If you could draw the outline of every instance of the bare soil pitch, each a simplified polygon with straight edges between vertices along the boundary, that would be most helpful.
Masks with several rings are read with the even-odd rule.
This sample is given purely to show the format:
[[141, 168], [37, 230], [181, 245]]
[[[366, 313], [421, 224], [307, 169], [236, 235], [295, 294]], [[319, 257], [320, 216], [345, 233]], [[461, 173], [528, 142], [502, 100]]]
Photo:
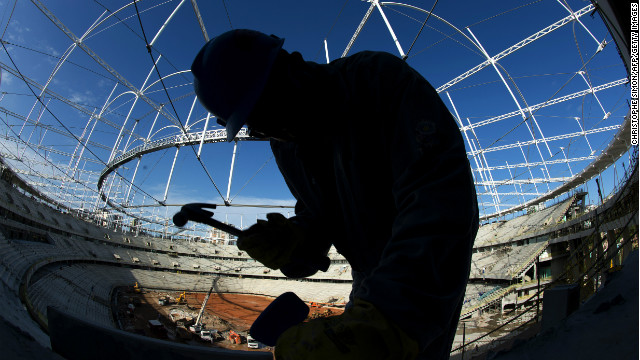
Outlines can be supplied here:
[[[212, 343], [201, 341], [198, 336], [194, 336], [192, 340], [178, 338], [174, 321], [179, 319], [176, 314], [186, 315], [195, 320], [200, 310], [206, 294], [202, 293], [186, 293], [186, 304], [172, 304], [161, 306], [158, 301], [161, 298], [169, 297], [176, 300], [182, 292], [166, 292], [143, 289], [139, 294], [131, 289], [124, 289], [120, 293], [118, 301], [119, 305], [119, 316], [123, 329], [131, 332], [153, 336], [146, 327], [148, 320], [159, 320], [168, 331], [168, 340], [197, 345], [219, 347], [230, 349], [255, 351], [247, 348], [246, 337], [251, 325], [261, 313], [274, 299], [266, 296], [228, 293], [212, 293], [207, 303], [201, 322], [205, 325], [206, 329], [219, 331], [225, 339]], [[312, 318], [330, 315], [334, 316], [342, 313], [344, 309], [323, 306], [321, 307], [311, 307], [309, 317]], [[230, 329], [243, 336], [243, 344], [233, 344], [227, 339]], [[128, 307], [129, 303], [135, 303], [135, 309], [132, 313]], [[272, 351], [269, 347], [256, 350], [259, 351]]]

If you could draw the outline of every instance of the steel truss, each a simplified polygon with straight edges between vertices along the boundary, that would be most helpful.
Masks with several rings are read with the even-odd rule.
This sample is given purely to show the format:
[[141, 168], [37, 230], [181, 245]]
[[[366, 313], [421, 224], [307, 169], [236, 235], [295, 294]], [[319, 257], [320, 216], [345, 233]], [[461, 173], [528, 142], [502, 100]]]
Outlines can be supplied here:
[[[592, 150], [588, 157], [567, 158], [563, 148], [564, 160], [553, 160], [554, 155], [550, 148], [549, 142], [571, 138], [584, 137], [591, 148], [587, 135], [621, 129], [619, 124], [599, 128], [586, 130], [578, 123], [581, 131], [546, 137], [535, 115], [538, 110], [570, 100], [591, 95], [596, 99], [604, 114], [604, 120], [611, 114], [603, 108], [596, 94], [597, 92], [627, 84], [629, 79], [624, 78], [594, 87], [584, 76], [584, 68], [577, 69], [576, 74], [583, 78], [587, 88], [569, 95], [550, 99], [542, 103], [529, 106], [520, 92], [520, 99], [516, 96], [515, 91], [505, 78], [506, 69], [498, 66], [498, 61], [569, 24], [578, 23], [594, 41], [596, 46], [596, 54], [602, 51], [607, 44], [605, 40], [598, 40], [582, 22], [581, 17], [594, 11], [594, 6], [590, 4], [577, 11], [573, 11], [560, 1], [557, 2], [570, 14], [563, 18], [518, 42], [493, 56], [488, 53], [470, 29], [466, 28], [469, 36], [450, 22], [424, 9], [411, 5], [395, 2], [383, 2], [376, 0], [369, 0], [370, 6], [343, 54], [345, 56], [364, 27], [374, 8], [378, 9], [402, 58], [407, 58], [390, 23], [385, 15], [383, 7], [395, 6], [408, 8], [426, 14], [441, 22], [468, 41], [473, 47], [481, 52], [486, 59], [482, 62], [435, 89], [439, 93], [445, 92], [453, 110], [453, 114], [468, 144], [468, 154], [475, 166], [472, 171], [481, 179], [476, 179], [476, 186], [485, 189], [477, 192], [482, 196], [490, 195], [494, 212], [490, 213], [483, 209], [483, 220], [501, 216], [538, 204], [569, 190], [568, 184], [575, 186], [583, 183], [610, 166], [624, 153], [619, 151], [620, 146], [627, 150], [630, 145], [620, 137], [621, 130], [603, 153], [608, 161], [596, 161], [586, 168], [592, 171], [583, 171], [569, 177], [550, 177], [549, 165], [563, 162], [567, 164], [586, 159], [594, 159]], [[489, 66], [493, 68], [513, 100], [518, 110], [473, 123], [463, 124], [451, 97], [446, 90], [478, 73]], [[520, 115], [532, 139], [504, 145], [483, 148], [479, 142], [475, 129]], [[530, 175], [530, 179], [515, 179], [510, 171], [511, 178], [503, 180], [494, 180], [493, 172], [502, 166], [490, 166], [485, 154], [516, 148], [520, 148]], [[497, 191], [499, 186], [512, 185], [518, 190], [517, 185], [534, 184], [536, 196], [524, 205], [505, 204], [500, 196], [515, 194]], [[530, 162], [524, 152], [523, 147], [534, 145], [541, 161]], [[536, 178], [532, 171], [535, 167], [541, 169], [543, 178]], [[535, 184], [546, 184], [548, 190], [540, 192]], [[560, 186], [553, 190], [547, 185], [558, 182]], [[539, 144], [543, 145], [548, 155], [543, 154]], [[522, 196], [532, 194], [521, 191], [516, 193]], [[617, 156], [611, 156], [612, 151]], [[509, 170], [514, 167], [506, 166]]]
[[[208, 14], [200, 12], [197, 0], [190, 0], [191, 6], [184, 6], [186, 0], [170, 3], [130, 2], [113, 11], [105, 10], [79, 37], [40, 0], [31, 0], [32, 4], [69, 40], [69, 46], [59, 57], [46, 81], [36, 81], [8, 62], [0, 62], [0, 69], [23, 82], [36, 93], [29, 111], [19, 112], [0, 102], [0, 116], [21, 126], [10, 126], [0, 137], [6, 147], [0, 148], [0, 156], [16, 164], [14, 171], [40, 188], [43, 193], [67, 205], [98, 213], [119, 214], [121, 224], [141, 222], [153, 229], [166, 229], [170, 214], [167, 203], [173, 187], [174, 171], [183, 147], [192, 147], [195, 158], [201, 161], [204, 145], [226, 141], [226, 131], [214, 126], [215, 118], [209, 114], [203, 116], [192, 91], [188, 70], [179, 69], [156, 76], [159, 66], [169, 66], [170, 59], [155, 48], [170, 31], [173, 21], [183, 13], [193, 11], [198, 37], [207, 42], [210, 38], [206, 27]], [[595, 36], [584, 17], [596, 9], [590, 4], [574, 12], [558, 0], [558, 15], [552, 24], [541, 24], [540, 29], [494, 53], [487, 50], [495, 39], [477, 38], [470, 26], [463, 28], [453, 20], [410, 4], [369, 0], [362, 18], [341, 55], [347, 56], [372, 17], [379, 16], [392, 44], [399, 56], [413, 63], [419, 61], [419, 56], [410, 57], [403, 46], [408, 40], [395, 28], [398, 24], [387, 10], [400, 9], [430, 17], [420, 40], [429, 39], [428, 31], [436, 25], [445, 27], [447, 32], [438, 31], [438, 35], [470, 49], [482, 56], [476, 65], [466, 69], [435, 88], [450, 108], [466, 143], [484, 220], [519, 211], [561, 195], [584, 183], [615, 163], [628, 149], [628, 118], [615, 115], [615, 108], [604, 100], [609, 92], [627, 85], [628, 79], [600, 79], [591, 77], [587, 66], [577, 67], [572, 75], [572, 92], [545, 94], [547, 100], [532, 105], [527, 101], [534, 96], [520, 90], [503, 63], [526, 47], [538, 45], [540, 39], [561, 33], [561, 29], [571, 25], [586, 35], [596, 58], [604, 52], [606, 41]], [[89, 46], [93, 37], [134, 17], [133, 8], [137, 5], [147, 17], [146, 10], [172, 6], [156, 28], [146, 27], [150, 40], [146, 49], [154, 54], [154, 61], [137, 65], [142, 78], [133, 81], [106, 60], [97, 49]], [[77, 53], [83, 53], [113, 80], [113, 89], [100, 105], [87, 105], [54, 91], [55, 82]], [[461, 85], [474, 81], [484, 68], [490, 70], [513, 106], [505, 112], [480, 117], [459, 105], [465, 102], [454, 93]], [[559, 134], [549, 130], [540, 114], [581, 99], [592, 99], [602, 117], [602, 124], [585, 128], [583, 116], [576, 114], [570, 121], [572, 125]], [[154, 155], [167, 154], [165, 171], [158, 176], [164, 184], [159, 196], [142, 187], [141, 166]], [[71, 132], [62, 124], [70, 122], [61, 118], [61, 125], [42, 122], [49, 108], [62, 105], [77, 112], [82, 119], [76, 131]], [[233, 206], [230, 194], [234, 173], [238, 141], [255, 141], [242, 129], [234, 144], [225, 196], [219, 191], [224, 204]], [[508, 129], [487, 138], [487, 133], [504, 126], [510, 128], [515, 122], [524, 135], [502, 140]], [[63, 147], [48, 144], [44, 139], [53, 136], [73, 144]], [[110, 143], [100, 140], [96, 134], [106, 129], [115, 133]], [[172, 112], [170, 105], [189, 101], [188, 111]], [[569, 147], [578, 141], [585, 143], [589, 150], [578, 152]], [[24, 160], [23, 155], [38, 151], [41, 157]], [[173, 82], [166, 91], [159, 89], [162, 82]], [[167, 100], [158, 100], [157, 92], [167, 92]], [[606, 145], [597, 142], [604, 137], [610, 140]], [[329, 62], [327, 38], [324, 47]], [[218, 163], [210, 162], [212, 166], [219, 170]], [[53, 160], [54, 155], [65, 161]]]

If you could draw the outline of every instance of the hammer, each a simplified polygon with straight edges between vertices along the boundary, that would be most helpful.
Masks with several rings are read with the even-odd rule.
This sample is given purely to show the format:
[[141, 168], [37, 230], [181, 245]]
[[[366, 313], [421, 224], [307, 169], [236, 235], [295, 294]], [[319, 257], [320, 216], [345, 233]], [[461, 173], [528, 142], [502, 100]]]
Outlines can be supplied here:
[[[226, 224], [213, 218], [214, 213], [204, 209], [216, 209], [216, 204], [196, 203], [191, 203], [182, 206], [180, 211], [174, 215], [173, 220], [174, 224], [179, 227], [183, 227], [189, 220], [208, 225], [214, 227], [237, 237], [241, 235], [243, 231], [231, 225]], [[319, 270], [326, 272], [330, 265], [330, 259], [326, 256], [316, 256], [316, 257], [294, 260], [291, 264], [287, 265], [280, 269], [285, 276], [292, 278], [302, 278], [310, 276], [314, 274]]]
[[203, 208], [216, 209], [216, 204], [196, 203], [192, 203], [182, 206], [180, 211], [174, 215], [173, 220], [174, 224], [179, 227], [183, 227], [189, 220], [208, 225], [216, 228], [235, 236], [240, 236], [244, 231], [232, 226], [224, 223], [213, 218], [214, 213]]

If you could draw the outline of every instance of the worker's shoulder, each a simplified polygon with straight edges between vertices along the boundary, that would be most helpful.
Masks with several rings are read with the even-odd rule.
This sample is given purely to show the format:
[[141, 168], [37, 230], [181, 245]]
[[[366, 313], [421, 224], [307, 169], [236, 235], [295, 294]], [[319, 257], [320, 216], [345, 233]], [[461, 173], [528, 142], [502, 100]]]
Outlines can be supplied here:
[[330, 64], [347, 77], [351, 77], [360, 75], [366, 78], [373, 76], [379, 81], [394, 82], [401, 78], [408, 76], [412, 76], [415, 72], [408, 64], [399, 57], [387, 52], [377, 51], [362, 51], [346, 57], [336, 60]]
[[386, 64], [404, 64], [404, 61], [399, 57], [387, 52], [379, 51], [363, 51], [356, 53], [340, 59], [334, 61], [334, 63], [355, 64], [364, 65], [369, 64], [371, 65], [383, 63]]
[[403, 60], [399, 57], [390, 53], [382, 51], [375, 51], [368, 50], [362, 51], [349, 56], [355, 58], [369, 58], [380, 61], [401, 61]]

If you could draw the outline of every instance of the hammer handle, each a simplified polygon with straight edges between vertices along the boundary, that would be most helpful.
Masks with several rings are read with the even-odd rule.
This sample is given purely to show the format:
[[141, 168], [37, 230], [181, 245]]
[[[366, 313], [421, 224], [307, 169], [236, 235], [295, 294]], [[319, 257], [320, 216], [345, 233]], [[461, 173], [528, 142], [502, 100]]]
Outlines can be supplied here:
[[213, 218], [210, 218], [206, 219], [201, 219], [203, 223], [204, 223], [235, 236], [240, 236], [243, 232], [243, 230], [241, 230], [231, 225], [226, 224]]

